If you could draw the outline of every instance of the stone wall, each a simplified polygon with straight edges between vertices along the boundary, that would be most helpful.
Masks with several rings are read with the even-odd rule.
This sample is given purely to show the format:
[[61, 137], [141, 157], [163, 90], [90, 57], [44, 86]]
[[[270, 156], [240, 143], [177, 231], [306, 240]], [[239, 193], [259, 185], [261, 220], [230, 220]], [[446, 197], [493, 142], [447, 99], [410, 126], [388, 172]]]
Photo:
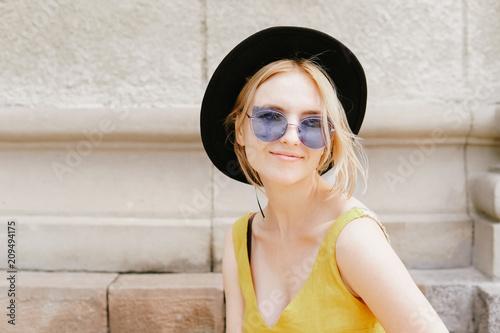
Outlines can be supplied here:
[[209, 78], [222, 57], [239, 41], [255, 31], [273, 25], [302, 25], [326, 31], [346, 43], [365, 66], [369, 88], [368, 112], [361, 133], [370, 157], [370, 183], [366, 195], [357, 190], [356, 195], [381, 216], [392, 236], [394, 247], [410, 268], [466, 267], [471, 264], [473, 239], [472, 208], [467, 187], [468, 178], [500, 160], [498, 145], [500, 85], [499, 3], [495, 1], [458, 2], [400, 1], [359, 2], [217, 1], [109, 1], [104, 4], [81, 1], [52, 0], [47, 2], [9, 1], [0, 2], [0, 44], [4, 46], [0, 56], [0, 185], [5, 194], [0, 202], [0, 214], [19, 221], [19, 268], [49, 270], [219, 272], [223, 233], [236, 217], [256, 208], [253, 188], [230, 181], [214, 170], [201, 147], [198, 126], [199, 105]]

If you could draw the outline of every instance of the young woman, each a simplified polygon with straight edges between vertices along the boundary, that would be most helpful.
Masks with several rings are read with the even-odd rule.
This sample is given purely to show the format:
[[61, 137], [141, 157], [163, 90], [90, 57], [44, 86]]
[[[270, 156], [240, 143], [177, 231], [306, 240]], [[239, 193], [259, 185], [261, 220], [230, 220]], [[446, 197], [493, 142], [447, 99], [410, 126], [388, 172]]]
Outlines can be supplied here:
[[[267, 29], [249, 37], [229, 53], [219, 66], [208, 85], [202, 105], [201, 124], [203, 143], [210, 158], [219, 169], [231, 178], [252, 184], [265, 192], [269, 204], [259, 212], [248, 214], [237, 220], [224, 239], [223, 274], [226, 303], [226, 332], [447, 332], [443, 323], [415, 284], [404, 266], [391, 247], [384, 229], [374, 213], [352, 196], [358, 173], [366, 174], [357, 154], [363, 159], [364, 154], [357, 135], [364, 115], [366, 103], [366, 82], [361, 66], [353, 54], [338, 41], [327, 35], [311, 29], [292, 27], [277, 27]], [[332, 167], [335, 180], [333, 186], [320, 176]]]

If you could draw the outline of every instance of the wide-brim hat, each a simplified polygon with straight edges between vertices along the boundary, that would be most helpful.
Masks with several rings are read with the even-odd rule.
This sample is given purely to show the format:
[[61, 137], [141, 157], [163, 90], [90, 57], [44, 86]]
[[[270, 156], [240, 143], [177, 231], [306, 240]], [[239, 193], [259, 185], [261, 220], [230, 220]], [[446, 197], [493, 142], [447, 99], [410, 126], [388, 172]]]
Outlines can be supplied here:
[[221, 172], [234, 179], [245, 183], [249, 183], [239, 165], [234, 149], [233, 138], [228, 138], [224, 125], [224, 121], [234, 107], [238, 96], [248, 79], [264, 66], [272, 62], [283, 59], [311, 58], [325, 70], [336, 86], [338, 97], [344, 108], [351, 131], [356, 135], [359, 131], [365, 114], [367, 94], [366, 80], [363, 69], [356, 57], [347, 47], [334, 38], [322, 32], [308, 28], [282, 26], [268, 28], [258, 32], [245, 39], [229, 52], [216, 69], [209, 82], [202, 102], [200, 119], [201, 135], [204, 148], [212, 162]]

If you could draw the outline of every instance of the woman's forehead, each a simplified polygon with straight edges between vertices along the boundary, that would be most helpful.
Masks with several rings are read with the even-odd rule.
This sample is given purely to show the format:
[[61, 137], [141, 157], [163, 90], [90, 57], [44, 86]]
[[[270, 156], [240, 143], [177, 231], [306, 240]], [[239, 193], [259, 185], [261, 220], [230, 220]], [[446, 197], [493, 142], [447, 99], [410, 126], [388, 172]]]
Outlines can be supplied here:
[[279, 73], [272, 76], [258, 87], [253, 98], [253, 104], [261, 106], [273, 106], [284, 110], [299, 109], [302, 111], [320, 111], [321, 107], [321, 98], [316, 84], [309, 76], [301, 71], [293, 71], [289, 72]]

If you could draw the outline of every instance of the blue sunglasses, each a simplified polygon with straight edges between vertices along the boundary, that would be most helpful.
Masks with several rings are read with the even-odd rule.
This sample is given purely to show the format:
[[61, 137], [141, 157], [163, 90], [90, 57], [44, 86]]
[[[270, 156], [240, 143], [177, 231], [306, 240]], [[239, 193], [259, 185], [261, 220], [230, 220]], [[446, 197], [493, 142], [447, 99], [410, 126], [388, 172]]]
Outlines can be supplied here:
[[320, 149], [326, 146], [326, 139], [329, 139], [335, 130], [329, 120], [328, 123], [328, 131], [329, 137], [325, 138], [322, 126], [322, 120], [320, 116], [312, 116], [302, 119], [299, 124], [289, 124], [285, 115], [279, 111], [266, 107], [254, 106], [252, 110], [252, 116], [246, 114], [251, 121], [252, 130], [255, 136], [260, 140], [264, 142], [272, 142], [281, 138], [286, 132], [289, 125], [297, 127], [298, 136], [301, 142], [307, 147], [311, 149]]

